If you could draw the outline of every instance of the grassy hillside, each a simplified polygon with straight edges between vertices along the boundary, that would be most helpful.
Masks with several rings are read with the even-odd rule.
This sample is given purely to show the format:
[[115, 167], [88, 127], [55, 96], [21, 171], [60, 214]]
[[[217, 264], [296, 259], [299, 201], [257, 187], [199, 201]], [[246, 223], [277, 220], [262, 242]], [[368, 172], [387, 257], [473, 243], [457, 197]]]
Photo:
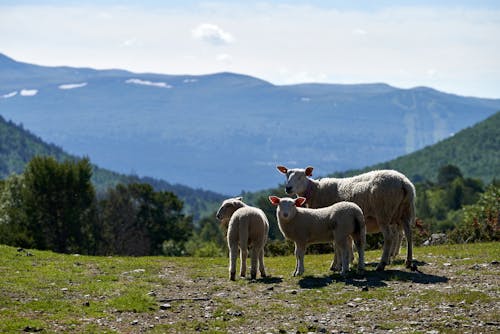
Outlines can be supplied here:
[[[59, 160], [72, 159], [76, 158], [68, 154], [61, 148], [54, 145], [45, 143], [43, 140], [26, 130], [21, 126], [7, 121], [0, 115], [0, 178], [4, 178], [13, 173], [22, 173], [27, 163], [36, 155], [47, 156], [52, 156]], [[162, 180], [157, 179], [125, 175], [100, 168], [94, 165], [94, 171], [92, 180], [98, 192], [104, 191], [109, 187], [114, 186], [119, 183], [142, 182], [151, 184], [156, 190], [169, 191], [174, 193], [185, 203], [186, 211], [191, 214], [197, 219], [204, 213], [214, 211], [224, 196], [213, 192], [200, 189], [194, 189], [181, 185], [174, 185]]]
[[464, 129], [453, 136], [444, 140], [415, 152], [384, 163], [374, 165], [361, 170], [350, 171], [345, 173], [338, 173], [341, 175], [354, 175], [364, 171], [376, 169], [395, 169], [404, 173], [414, 180], [423, 178], [435, 181], [440, 167], [447, 164], [457, 165], [465, 176], [475, 178], [479, 178], [488, 184], [495, 178], [500, 178], [500, 112], [497, 113], [474, 126]]
[[59, 254], [0, 246], [0, 333], [36, 332], [49, 333], [195, 333], [199, 332], [220, 333], [297, 333], [320, 332], [419, 333], [433, 332], [448, 333], [496, 333], [499, 327], [500, 291], [498, 287], [500, 243], [437, 246], [415, 249], [415, 255], [419, 262], [419, 272], [408, 272], [403, 267], [403, 261], [399, 261], [382, 273], [375, 272], [372, 262], [379, 258], [380, 251], [367, 252], [367, 271], [363, 277], [352, 273], [346, 278], [330, 273], [328, 268], [331, 255], [306, 255], [306, 277], [291, 277], [295, 259], [291, 257], [265, 258], [266, 265], [271, 277], [254, 281], [239, 278], [235, 283], [228, 280], [227, 258], [105, 257], [94, 257]]

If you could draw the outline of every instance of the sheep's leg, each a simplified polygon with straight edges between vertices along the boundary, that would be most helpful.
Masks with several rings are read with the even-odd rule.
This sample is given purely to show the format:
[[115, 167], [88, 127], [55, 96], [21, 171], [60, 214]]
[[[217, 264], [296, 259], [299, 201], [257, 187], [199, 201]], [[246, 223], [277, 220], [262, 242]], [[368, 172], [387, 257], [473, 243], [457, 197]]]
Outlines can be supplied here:
[[337, 247], [334, 242], [334, 255], [330, 268], [331, 271], [339, 271], [340, 269], [341, 259], [340, 261], [338, 247]]
[[293, 275], [294, 276], [299, 276], [303, 274], [304, 272], [304, 263], [305, 245], [295, 243], [295, 247], [296, 265], [295, 271]]
[[259, 250], [255, 248], [257, 247], [252, 247], [251, 254], [251, 267], [250, 272], [251, 278], [252, 280], [256, 279], [258, 262], [259, 252]]
[[261, 277], [267, 277], [264, 265], [264, 249], [265, 248], [261, 247], [259, 249], [259, 267], [261, 275]]
[[236, 266], [236, 262], [238, 254], [238, 245], [236, 244], [230, 244], [229, 247], [230, 267], [229, 265], [230, 280], [234, 281], [235, 280]]
[[248, 250], [248, 244], [246, 240], [240, 242], [240, 275], [241, 277], [245, 277], [246, 275], [247, 264]]
[[406, 268], [413, 269], [413, 265], [412, 244], [412, 231], [409, 220], [405, 221], [403, 221], [403, 226], [405, 235], [407, 242], [407, 257], [405, 265], [406, 265]]
[[346, 238], [342, 240], [336, 240], [336, 243], [339, 254], [339, 258], [341, 261], [341, 275], [346, 275], [349, 269], [349, 256], [350, 258], [349, 245], [348, 238]]
[[392, 239], [393, 240], [390, 254], [391, 258], [397, 257], [397, 255], [399, 255], [402, 238], [402, 233], [400, 229], [400, 226], [396, 224], [391, 224], [390, 229], [391, 227]]
[[400, 254], [401, 243], [402, 241], [403, 235], [402, 230], [401, 230], [399, 225], [395, 226], [396, 230], [395, 231], [395, 239], [393, 250], [391, 253], [391, 256], [396, 257]]
[[361, 235], [357, 235], [352, 239], [354, 239], [354, 243], [356, 247], [358, 254], [358, 273], [362, 273], [364, 272], [365, 262], [364, 255], [365, 245], [365, 241]]
[[[376, 270], [378, 271], [382, 271], [384, 270], [386, 265], [390, 263], [390, 253], [392, 245], [393, 240], [392, 239], [392, 232], [390, 227], [386, 224], [380, 226], [384, 238], [383, 249], [381, 260], [379, 264], [377, 265]], [[383, 220], [378, 220], [381, 221]]]

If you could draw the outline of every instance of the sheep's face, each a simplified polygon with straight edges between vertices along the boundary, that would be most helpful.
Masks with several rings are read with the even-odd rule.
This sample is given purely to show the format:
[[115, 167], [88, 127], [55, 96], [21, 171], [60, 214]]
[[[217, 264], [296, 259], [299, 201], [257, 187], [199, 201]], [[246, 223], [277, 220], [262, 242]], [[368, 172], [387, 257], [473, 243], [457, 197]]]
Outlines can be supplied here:
[[222, 221], [230, 219], [232, 215], [237, 209], [241, 208], [244, 204], [242, 201], [242, 197], [238, 197], [234, 198], [231, 198], [224, 201], [221, 205], [216, 214], [216, 218]]
[[313, 167], [308, 167], [305, 169], [289, 169], [283, 166], [277, 166], [277, 169], [281, 172], [286, 175], [286, 179], [287, 179], [286, 183], [285, 188], [286, 193], [290, 195], [296, 194], [300, 196], [304, 194], [307, 190], [308, 184], [309, 182], [308, 177], [312, 176]]
[[280, 221], [288, 221], [294, 218], [297, 212], [297, 207], [301, 206], [305, 203], [306, 199], [302, 197], [299, 197], [295, 199], [289, 198], [281, 198], [274, 196], [270, 196], [269, 199], [271, 203], [277, 207], [277, 216]]

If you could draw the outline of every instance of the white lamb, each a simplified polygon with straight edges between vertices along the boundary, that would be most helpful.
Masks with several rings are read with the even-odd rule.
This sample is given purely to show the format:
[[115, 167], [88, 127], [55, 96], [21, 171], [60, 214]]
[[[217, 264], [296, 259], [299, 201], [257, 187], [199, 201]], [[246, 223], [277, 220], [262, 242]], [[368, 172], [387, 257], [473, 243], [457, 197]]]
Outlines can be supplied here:
[[413, 269], [412, 264], [413, 259], [412, 250], [412, 232], [411, 227], [415, 221], [415, 188], [409, 179], [399, 172], [392, 170], [378, 170], [347, 178], [325, 178], [318, 180], [311, 179], [313, 167], [308, 167], [304, 169], [289, 169], [283, 166], [277, 166], [278, 170], [286, 175], [287, 181], [285, 191], [289, 194], [293, 194], [307, 198], [308, 207], [313, 208], [325, 207], [340, 201], [352, 201], [360, 206], [364, 214], [367, 232], [371, 233], [382, 232], [384, 239], [383, 250], [381, 260], [377, 266], [377, 270], [384, 270], [386, 265], [390, 263], [390, 257], [398, 253], [401, 240], [401, 227], [404, 231], [407, 242], [407, 250], [406, 267]]
[[264, 247], [268, 238], [269, 224], [267, 218], [263, 211], [259, 209], [243, 203], [241, 197], [226, 199], [217, 212], [216, 216], [226, 230], [230, 261], [229, 271], [231, 280], [235, 281], [236, 265], [236, 259], [238, 255], [238, 247], [240, 251], [241, 260], [240, 267], [240, 277], [246, 277], [246, 263], [249, 246], [251, 250], [251, 278], [255, 280], [258, 266], [262, 277], [266, 277], [266, 275], [263, 258], [264, 258]]
[[366, 242], [366, 229], [362, 209], [353, 202], [340, 202], [324, 208], [314, 209], [300, 207], [307, 201], [302, 196], [295, 199], [270, 196], [269, 201], [277, 207], [277, 218], [280, 230], [285, 237], [295, 242], [296, 267], [293, 276], [302, 275], [304, 271], [304, 256], [306, 248], [309, 244], [335, 242], [336, 246], [336, 252], [341, 260], [334, 269], [333, 261], [330, 269], [335, 270], [341, 269], [341, 274], [345, 275], [349, 269], [351, 238], [353, 239], [358, 251], [358, 271], [362, 272], [364, 268], [364, 250]]

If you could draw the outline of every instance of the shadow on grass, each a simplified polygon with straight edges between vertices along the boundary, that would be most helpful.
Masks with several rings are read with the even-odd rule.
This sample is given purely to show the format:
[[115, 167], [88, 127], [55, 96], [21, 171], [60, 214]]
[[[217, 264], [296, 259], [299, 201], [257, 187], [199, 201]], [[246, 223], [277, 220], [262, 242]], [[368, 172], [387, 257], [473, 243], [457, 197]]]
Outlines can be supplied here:
[[268, 277], [261, 278], [255, 279], [257, 280], [252, 280], [252, 282], [267, 284], [278, 284], [283, 282], [283, 278], [282, 277], [278, 277], [266, 276]]
[[321, 276], [304, 276], [299, 282], [299, 287], [306, 289], [312, 289], [325, 287], [333, 283], [338, 283], [342, 282], [348, 285], [365, 288], [382, 287], [387, 286], [387, 281], [391, 281], [410, 282], [418, 284], [430, 284], [445, 283], [449, 281], [448, 277], [429, 274], [418, 271], [389, 270], [391, 269], [379, 272], [374, 270], [366, 271], [361, 275], [351, 272], [345, 277], [344, 277], [339, 274], [333, 274]]

